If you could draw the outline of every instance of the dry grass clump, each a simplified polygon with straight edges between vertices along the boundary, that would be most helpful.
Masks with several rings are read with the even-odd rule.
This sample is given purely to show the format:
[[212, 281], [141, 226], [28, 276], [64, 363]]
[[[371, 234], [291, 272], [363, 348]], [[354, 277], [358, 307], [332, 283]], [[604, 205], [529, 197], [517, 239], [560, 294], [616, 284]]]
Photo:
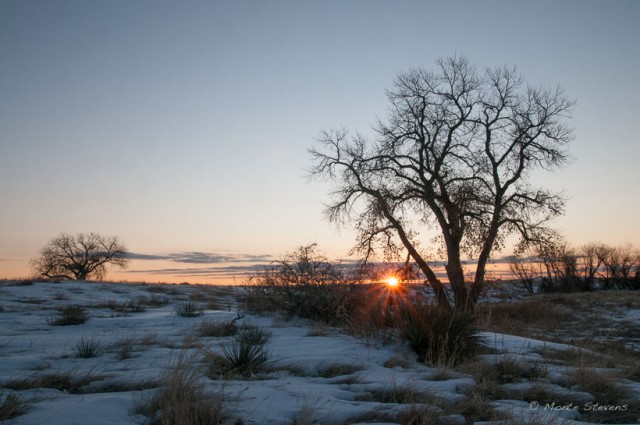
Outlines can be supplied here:
[[485, 421], [491, 421], [503, 419], [503, 418], [493, 407], [490, 403], [491, 399], [486, 397], [486, 394], [479, 392], [473, 391], [467, 399], [459, 402], [450, 407], [450, 409], [462, 415], [468, 424], [472, 424], [476, 422]]
[[135, 300], [128, 300], [123, 302], [113, 299], [111, 299], [105, 302], [96, 305], [93, 307], [100, 308], [105, 308], [121, 313], [132, 313], [143, 312], [146, 310], [146, 306], [141, 299]]
[[20, 397], [13, 394], [8, 394], [4, 395], [4, 390], [0, 387], [0, 421], [4, 421], [12, 419], [24, 413], [26, 409], [26, 404], [24, 400]]
[[110, 348], [115, 350], [117, 359], [120, 360], [124, 360], [129, 359], [133, 357], [134, 347], [134, 343], [130, 338], [125, 338], [117, 341], [112, 344]]
[[398, 385], [394, 383], [384, 388], [371, 390], [356, 396], [355, 400], [360, 401], [411, 405], [416, 403], [427, 404], [434, 404], [438, 401], [437, 396], [429, 392], [420, 391], [409, 385]]
[[60, 309], [59, 314], [53, 318], [47, 320], [50, 326], [58, 326], [79, 325], [84, 323], [88, 320], [88, 316], [83, 307], [76, 305], [70, 305]]
[[223, 418], [222, 411], [223, 396], [218, 393], [207, 392], [201, 380], [201, 375], [193, 359], [188, 358], [184, 355], [180, 355], [172, 365], [163, 371], [159, 379], [160, 388], [150, 398], [138, 400], [135, 407], [136, 412], [149, 417], [151, 425], [217, 425], [221, 423]]
[[187, 317], [191, 318], [194, 317], [198, 317], [202, 315], [205, 309], [200, 305], [193, 302], [189, 301], [187, 302], [183, 302], [175, 305], [174, 309], [177, 315], [181, 317]]
[[29, 304], [38, 305], [43, 304], [47, 301], [46, 300], [41, 298], [35, 297], [27, 297], [25, 298], [21, 298], [14, 301], [25, 304]]
[[229, 321], [214, 321], [206, 319], [203, 320], [200, 326], [199, 331], [200, 336], [207, 337], [226, 337], [236, 335], [238, 331], [238, 327], [236, 324], [237, 318]]
[[12, 282], [13, 287], [14, 286], [31, 286], [34, 284], [34, 280], [32, 279], [21, 279], [23, 280], [19, 280]]
[[316, 419], [318, 415], [317, 411], [317, 407], [315, 403], [311, 403], [308, 399], [305, 398], [300, 406], [299, 406], [297, 414], [292, 423], [292, 425], [312, 425], [316, 423]]
[[168, 297], [152, 294], [150, 297], [142, 296], [138, 298], [139, 303], [152, 307], [156, 308], [165, 306], [165, 305], [169, 304], [170, 300]]
[[382, 365], [387, 368], [392, 368], [399, 367], [403, 369], [409, 369], [411, 366], [411, 362], [405, 357], [395, 356], [390, 357], [386, 362]]
[[532, 364], [525, 362], [519, 362], [507, 356], [505, 356], [492, 363], [485, 360], [478, 360], [466, 362], [455, 368], [459, 372], [471, 375], [477, 384], [473, 391], [486, 399], [495, 399], [503, 396], [500, 386], [504, 384], [513, 383], [537, 381], [545, 377], [547, 373], [546, 367], [538, 363]]
[[321, 323], [314, 323], [310, 328], [307, 334], [307, 336], [312, 337], [323, 337], [328, 335], [329, 334], [329, 330], [327, 326]]
[[454, 425], [456, 422], [450, 418], [443, 415], [442, 410], [431, 406], [420, 404], [413, 404], [401, 411], [396, 420], [400, 425]]
[[324, 378], [333, 378], [339, 376], [346, 375], [350, 375], [356, 372], [363, 370], [363, 367], [359, 365], [344, 363], [330, 363], [332, 364], [323, 365], [319, 368], [318, 372], [318, 376]]
[[[480, 421], [501, 421], [508, 418], [494, 409], [490, 402], [498, 399], [514, 397], [524, 399], [525, 395], [507, 394], [502, 387], [505, 384], [540, 380], [546, 376], [546, 368], [537, 364], [520, 363], [509, 357], [505, 357], [495, 362], [480, 360], [466, 361], [455, 368], [457, 372], [471, 375], [477, 384], [466, 392], [468, 399], [458, 402], [450, 409], [463, 415], [469, 424]], [[527, 401], [540, 400], [534, 397]]]
[[547, 362], [559, 364], [568, 365], [575, 367], [585, 366], [591, 364], [600, 364], [608, 359], [603, 355], [601, 355], [592, 351], [577, 347], [575, 348], [563, 350], [549, 349], [538, 350], [537, 352], [542, 355]]
[[56, 292], [53, 297], [54, 300], [58, 301], [67, 300], [69, 299], [67, 295], [61, 292]]
[[477, 345], [476, 329], [473, 316], [467, 313], [455, 312], [426, 302], [416, 301], [403, 303], [400, 308], [400, 317], [398, 323], [401, 337], [408, 342], [420, 361], [433, 364], [448, 365], [460, 364], [464, 359], [472, 357], [476, 353]]
[[70, 370], [65, 372], [54, 372], [45, 374], [35, 375], [26, 378], [16, 379], [12, 380], [5, 384], [6, 388], [12, 389], [17, 391], [44, 388], [54, 389], [68, 392], [74, 394], [79, 394], [83, 393], [83, 388], [92, 382], [98, 380], [103, 379], [104, 377], [91, 374], [92, 373], [76, 374]]

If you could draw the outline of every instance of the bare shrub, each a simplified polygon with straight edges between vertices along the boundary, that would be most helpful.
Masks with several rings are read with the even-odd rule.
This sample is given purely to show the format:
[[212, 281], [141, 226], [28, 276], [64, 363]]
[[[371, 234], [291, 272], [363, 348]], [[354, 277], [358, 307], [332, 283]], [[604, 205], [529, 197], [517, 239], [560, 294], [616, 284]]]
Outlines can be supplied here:
[[248, 281], [245, 300], [249, 309], [255, 311], [283, 311], [290, 317], [295, 316], [316, 320], [332, 324], [345, 323], [358, 307], [361, 288], [356, 284], [362, 280], [358, 273], [331, 262], [317, 251], [316, 243], [308, 246], [301, 247], [252, 276]]
[[78, 305], [70, 305], [72, 306], [67, 306], [61, 309], [58, 315], [54, 318], [48, 319], [48, 323], [53, 326], [58, 326], [79, 325], [84, 323], [88, 320], [88, 316], [85, 311], [84, 308]]
[[618, 247], [600, 246], [599, 259], [603, 265], [600, 275], [606, 289], [640, 289], [637, 272], [640, 264], [638, 251], [634, 249], [630, 244]]

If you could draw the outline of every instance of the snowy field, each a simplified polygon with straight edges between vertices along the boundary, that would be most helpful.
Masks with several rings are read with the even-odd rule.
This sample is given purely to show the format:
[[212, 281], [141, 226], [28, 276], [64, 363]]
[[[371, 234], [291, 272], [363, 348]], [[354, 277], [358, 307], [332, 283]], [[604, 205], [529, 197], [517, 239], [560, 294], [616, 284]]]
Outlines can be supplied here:
[[[31, 425], [71, 425], [144, 424], [152, 422], [143, 408], [167, 382], [166, 378], [174, 368], [188, 369], [194, 384], [214, 403], [220, 403], [223, 424], [424, 424], [507, 423], [512, 424], [639, 423], [640, 369], [608, 359], [603, 354], [571, 346], [571, 334], [563, 344], [484, 330], [480, 335], [484, 348], [476, 358], [455, 368], [431, 367], [416, 362], [416, 355], [401, 341], [386, 343], [355, 337], [348, 331], [298, 319], [286, 320], [280, 317], [252, 315], [242, 310], [242, 288], [177, 285], [82, 283], [75, 282], [19, 284], [6, 281], [0, 284], [0, 398], [4, 409], [14, 401], [17, 409], [3, 423]], [[263, 353], [267, 358], [262, 368], [243, 373], [227, 374], [216, 372], [215, 363], [234, 347], [234, 332], [224, 333], [224, 324], [236, 330], [257, 329], [264, 337]], [[638, 321], [637, 308], [621, 313], [628, 320]], [[81, 324], [67, 324], [77, 318]]]

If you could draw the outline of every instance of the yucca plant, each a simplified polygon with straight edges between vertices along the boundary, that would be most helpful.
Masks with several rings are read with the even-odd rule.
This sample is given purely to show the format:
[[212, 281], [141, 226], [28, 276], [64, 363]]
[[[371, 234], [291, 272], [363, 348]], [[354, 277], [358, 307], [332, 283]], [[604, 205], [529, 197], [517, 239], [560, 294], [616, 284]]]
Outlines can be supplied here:
[[248, 326], [240, 330], [235, 338], [238, 342], [250, 345], [260, 346], [266, 344], [271, 337], [271, 333], [265, 329], [261, 327], [252, 326]]
[[73, 348], [74, 353], [77, 358], [91, 358], [99, 356], [102, 352], [104, 348], [103, 344], [98, 340], [92, 338], [90, 339], [85, 339], [83, 336], [76, 344]]
[[224, 344], [221, 346], [222, 354], [209, 351], [204, 354], [209, 364], [209, 375], [211, 378], [224, 377], [230, 375], [240, 375], [244, 377], [248, 377], [260, 371], [268, 361], [271, 353], [264, 347], [270, 336], [269, 332], [259, 327], [249, 327], [241, 330], [235, 337], [231, 344]]

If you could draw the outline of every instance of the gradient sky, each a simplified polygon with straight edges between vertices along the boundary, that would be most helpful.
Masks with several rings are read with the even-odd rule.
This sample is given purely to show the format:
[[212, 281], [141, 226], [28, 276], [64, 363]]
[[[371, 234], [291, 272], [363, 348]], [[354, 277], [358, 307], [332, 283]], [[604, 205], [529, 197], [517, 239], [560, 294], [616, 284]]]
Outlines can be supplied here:
[[343, 126], [368, 134], [376, 117], [384, 118], [387, 105], [384, 89], [391, 86], [396, 74], [417, 66], [432, 67], [439, 56], [465, 55], [479, 67], [515, 64], [530, 85], [560, 86], [577, 102], [572, 123], [576, 137], [571, 149], [574, 161], [562, 171], [536, 177], [536, 182], [565, 192], [569, 199], [566, 216], [554, 223], [573, 245], [593, 241], [639, 244], [640, 133], [635, 126], [640, 112], [640, 2], [636, 1], [284, 1], [60, 1], [0, 0], [0, 277], [28, 276], [28, 262], [50, 238], [61, 232], [93, 232], [119, 236], [136, 256], [127, 273], [110, 272], [111, 279], [161, 281], [206, 281], [211, 266], [239, 270], [280, 255], [300, 245], [315, 242], [331, 257], [344, 257], [351, 246], [353, 233], [324, 222], [322, 210], [331, 186], [319, 182], [307, 183], [304, 170], [312, 165], [307, 151], [320, 130]]

